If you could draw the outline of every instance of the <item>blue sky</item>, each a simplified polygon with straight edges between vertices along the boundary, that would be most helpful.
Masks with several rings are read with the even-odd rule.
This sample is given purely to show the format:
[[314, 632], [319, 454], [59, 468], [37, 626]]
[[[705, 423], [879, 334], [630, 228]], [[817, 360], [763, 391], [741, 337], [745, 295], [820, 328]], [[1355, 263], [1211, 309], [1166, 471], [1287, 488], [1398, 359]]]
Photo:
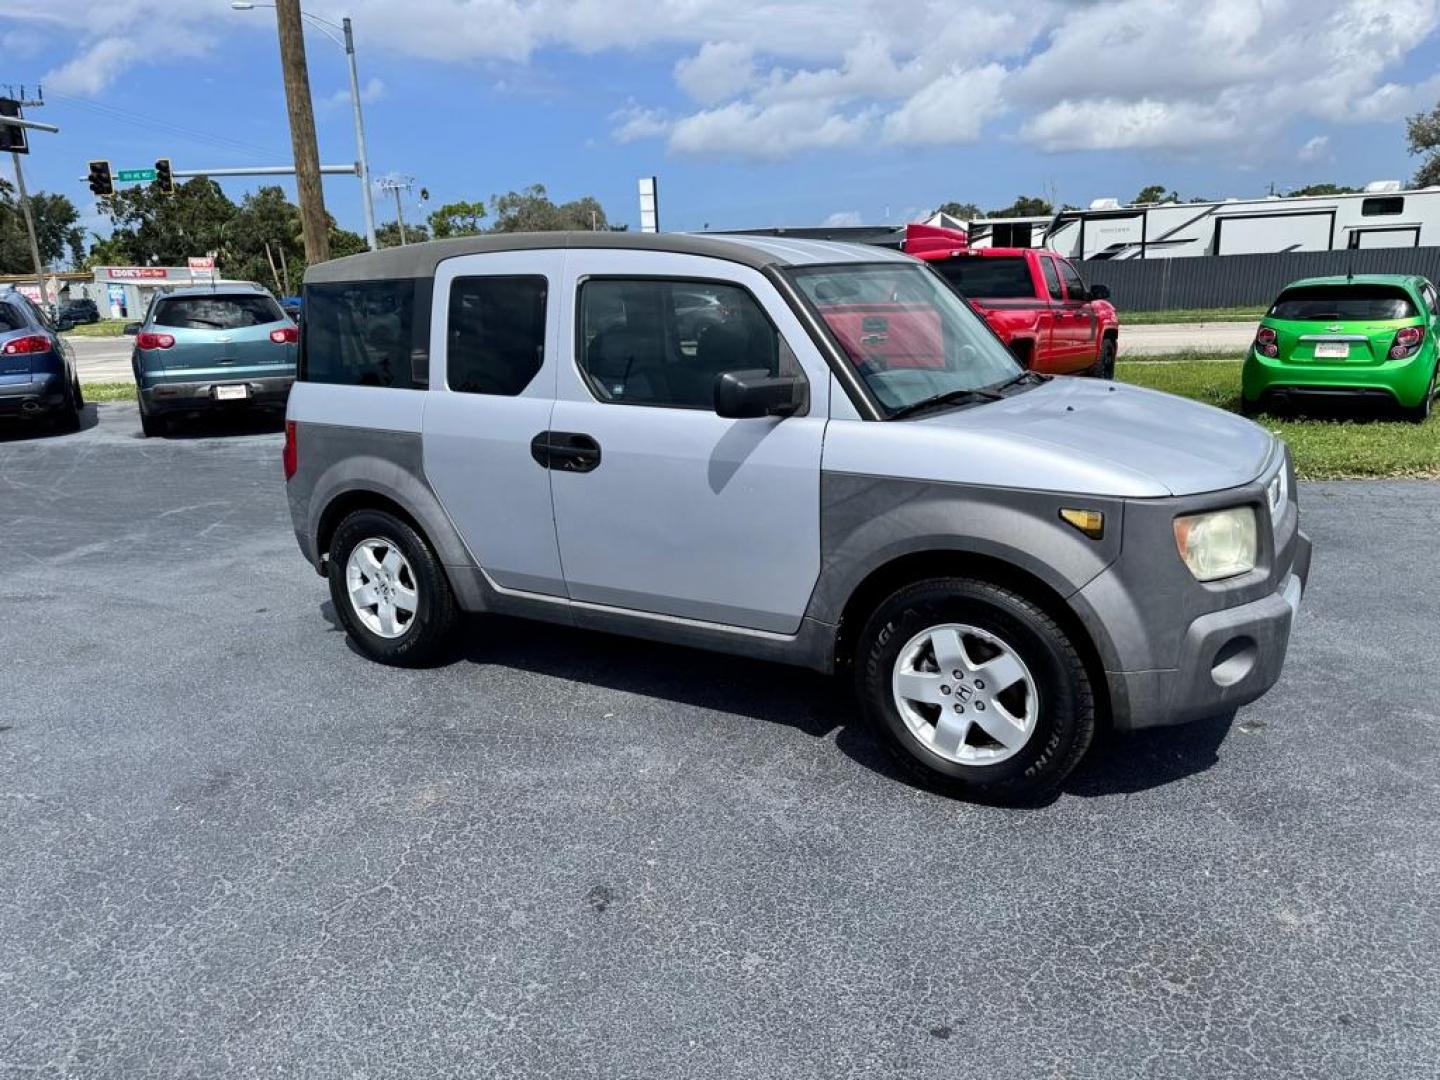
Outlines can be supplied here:
[[[1024, 192], [1082, 205], [1099, 196], [1131, 197], [1144, 183], [1165, 183], [1187, 196], [1249, 195], [1320, 180], [1352, 183], [1411, 175], [1401, 118], [1439, 100], [1440, 0], [1190, 0], [1040, 0], [1021, 14], [994, 0], [915, 0], [902, 11], [874, 0], [470, 0], [356, 0], [346, 8], [307, 2], [317, 14], [355, 16], [373, 171], [408, 174], [431, 192], [431, 203], [479, 198], [540, 181], [560, 200], [594, 193], [616, 220], [637, 224], [636, 179], [660, 176], [662, 227], [681, 229], [907, 220], [950, 198], [999, 206]], [[272, 11], [237, 13], [208, 0], [0, 0], [0, 40], [7, 81], [46, 84], [48, 107], [35, 115], [64, 128], [59, 136], [36, 135], [28, 166], [32, 187], [64, 192], [92, 210], [81, 176], [91, 156], [138, 168], [165, 154], [180, 168], [286, 163], [289, 149]], [[308, 45], [323, 160], [343, 164], [354, 156], [342, 52], [314, 33]], [[358, 182], [330, 177], [326, 203], [344, 225], [360, 228]], [[407, 219], [426, 212], [411, 196]], [[236, 197], [254, 183], [226, 183]]]

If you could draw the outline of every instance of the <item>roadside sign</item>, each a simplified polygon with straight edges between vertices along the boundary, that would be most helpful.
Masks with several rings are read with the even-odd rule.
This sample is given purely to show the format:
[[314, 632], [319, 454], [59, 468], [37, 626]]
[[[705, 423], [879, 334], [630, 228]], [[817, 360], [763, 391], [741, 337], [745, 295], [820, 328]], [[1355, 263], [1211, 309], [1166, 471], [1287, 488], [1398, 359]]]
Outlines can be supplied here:
[[207, 256], [203, 257], [189, 257], [188, 266], [192, 279], [198, 279], [213, 280], [215, 276], [216, 262], [214, 257]]
[[148, 169], [120, 170], [116, 173], [116, 179], [120, 182], [153, 182], [157, 176], [157, 171], [153, 168]]

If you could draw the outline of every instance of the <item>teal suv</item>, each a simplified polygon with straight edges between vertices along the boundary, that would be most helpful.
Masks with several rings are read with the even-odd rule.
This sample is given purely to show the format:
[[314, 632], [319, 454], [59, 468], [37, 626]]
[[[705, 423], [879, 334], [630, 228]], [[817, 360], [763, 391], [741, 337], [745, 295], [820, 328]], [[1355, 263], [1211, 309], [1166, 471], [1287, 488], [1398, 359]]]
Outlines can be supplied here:
[[268, 291], [257, 285], [225, 286], [210, 288], [188, 288], [160, 294], [152, 302], [143, 321], [126, 326], [126, 332], [135, 338], [132, 360], [138, 392], [142, 428], [147, 436], [162, 434], [175, 416], [213, 410], [284, 409], [295, 376], [299, 330]]

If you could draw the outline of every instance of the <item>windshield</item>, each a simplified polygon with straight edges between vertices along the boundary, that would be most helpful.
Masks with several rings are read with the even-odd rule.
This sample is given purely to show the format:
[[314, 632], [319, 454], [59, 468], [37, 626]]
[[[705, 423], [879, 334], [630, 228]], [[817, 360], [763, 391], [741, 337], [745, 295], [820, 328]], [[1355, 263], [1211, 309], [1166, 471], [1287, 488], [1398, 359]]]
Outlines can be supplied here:
[[1418, 313], [1406, 293], [1398, 287], [1357, 285], [1342, 286], [1322, 286], [1285, 290], [1268, 313], [1272, 319], [1295, 321], [1344, 321], [1387, 320], [1410, 318]]
[[231, 330], [283, 321], [285, 316], [274, 299], [256, 293], [236, 296], [216, 295], [181, 297], [162, 299], [156, 309], [153, 321], [155, 326], [177, 329], [206, 329]]
[[991, 388], [1015, 379], [1021, 371], [1011, 355], [961, 298], [921, 263], [895, 262], [790, 268], [789, 276], [812, 305], [887, 417], [919, 402], [945, 394]]

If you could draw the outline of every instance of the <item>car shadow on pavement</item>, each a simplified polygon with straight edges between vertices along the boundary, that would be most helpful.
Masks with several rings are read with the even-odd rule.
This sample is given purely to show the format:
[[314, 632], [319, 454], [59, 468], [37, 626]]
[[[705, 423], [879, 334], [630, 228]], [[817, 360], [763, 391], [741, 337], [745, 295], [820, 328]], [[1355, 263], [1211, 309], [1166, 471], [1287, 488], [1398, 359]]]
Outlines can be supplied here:
[[[470, 616], [457, 653], [437, 666], [458, 662], [503, 667], [786, 726], [820, 739], [835, 733], [836, 747], [859, 765], [918, 790], [934, 790], [898, 763], [861, 717], [850, 696], [848, 676], [829, 677], [803, 669], [625, 637], [498, 616]], [[1085, 797], [1131, 794], [1175, 782], [1213, 767], [1235, 716], [1231, 714], [1186, 725], [1128, 734], [1101, 731], [1081, 764], [1056, 793], [1026, 805], [1032, 808], [1047, 806], [1064, 794]], [[321, 604], [321, 614], [336, 631], [343, 631], [329, 600]]]
[[75, 431], [61, 430], [47, 419], [7, 418], [0, 419], [0, 444], [20, 442], [53, 440], [66, 438], [95, 427], [98, 423], [97, 407], [93, 402], [84, 406], [81, 412], [79, 428]]
[[[174, 440], [194, 440], [208, 438], [274, 434], [284, 430], [284, 416], [282, 412], [237, 411], [232, 413], [203, 414], [171, 418], [168, 426], [158, 438]], [[137, 437], [144, 437], [137, 427]]]

